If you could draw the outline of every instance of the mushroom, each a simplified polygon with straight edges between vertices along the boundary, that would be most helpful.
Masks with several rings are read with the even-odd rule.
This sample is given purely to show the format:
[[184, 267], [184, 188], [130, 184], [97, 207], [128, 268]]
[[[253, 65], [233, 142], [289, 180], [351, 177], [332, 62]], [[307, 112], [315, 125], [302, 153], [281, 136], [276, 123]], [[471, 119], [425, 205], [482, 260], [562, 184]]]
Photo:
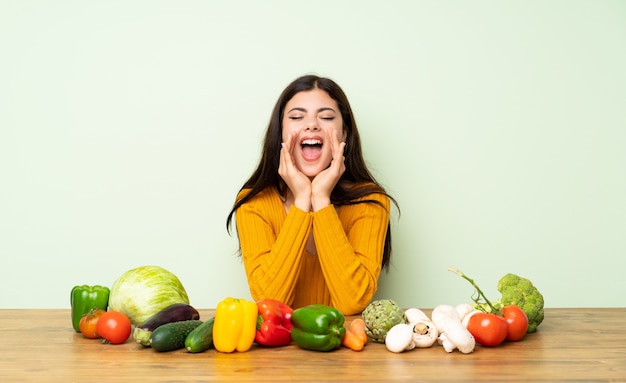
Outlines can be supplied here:
[[385, 337], [385, 344], [388, 350], [395, 353], [399, 353], [410, 350], [414, 349], [416, 345], [413, 339], [413, 330], [411, 325], [402, 323], [393, 326], [387, 333]]
[[439, 305], [432, 311], [432, 319], [439, 332], [438, 342], [443, 346], [446, 352], [451, 352], [456, 349], [465, 354], [470, 353], [474, 350], [475, 344], [475, 340], [471, 333], [463, 326], [461, 318], [455, 307], [448, 305]]
[[399, 353], [417, 348], [426, 348], [431, 346], [438, 340], [438, 331], [435, 325], [430, 320], [426, 314], [420, 310], [415, 308], [407, 309], [405, 313], [408, 323], [406, 324], [398, 324], [392, 327], [388, 332], [385, 339], [385, 343], [389, 351]]
[[439, 333], [436, 326], [434, 324], [423, 311], [415, 308], [411, 308], [406, 311], [405, 314], [409, 323], [412, 327], [413, 335], [413, 341], [415, 342], [415, 346], [421, 348], [427, 348], [433, 345], [437, 341]]

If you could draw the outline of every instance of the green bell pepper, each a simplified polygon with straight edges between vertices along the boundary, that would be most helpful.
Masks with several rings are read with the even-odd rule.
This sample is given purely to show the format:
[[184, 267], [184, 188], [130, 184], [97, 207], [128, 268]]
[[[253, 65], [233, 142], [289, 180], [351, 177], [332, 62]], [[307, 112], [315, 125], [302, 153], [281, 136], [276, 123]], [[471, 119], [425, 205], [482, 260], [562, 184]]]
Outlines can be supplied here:
[[345, 319], [343, 314], [337, 309], [321, 304], [313, 304], [308, 306], [302, 307], [294, 310], [291, 317], [291, 321], [293, 325], [291, 332], [291, 337], [295, 344], [304, 349], [316, 351], [331, 351], [339, 348], [346, 331], [344, 324]]
[[109, 287], [96, 285], [92, 286], [84, 285], [81, 285], [72, 287], [70, 299], [72, 323], [73, 327], [76, 332], [80, 332], [79, 325], [81, 318], [92, 309], [98, 309], [107, 310], [110, 291]]

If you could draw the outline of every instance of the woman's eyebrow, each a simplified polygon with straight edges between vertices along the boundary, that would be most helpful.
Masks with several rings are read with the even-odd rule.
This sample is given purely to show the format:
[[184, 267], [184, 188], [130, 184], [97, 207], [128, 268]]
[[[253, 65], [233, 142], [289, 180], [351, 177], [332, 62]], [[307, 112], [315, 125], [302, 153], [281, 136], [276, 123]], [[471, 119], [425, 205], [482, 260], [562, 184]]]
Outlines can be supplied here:
[[[287, 111], [287, 113], [293, 112], [294, 111], [307, 112], [306, 108], [300, 107], [294, 107]], [[329, 111], [336, 112], [336, 110], [330, 107], [322, 107], [317, 110], [318, 113], [326, 111]]]
[[319, 109], [318, 108], [318, 113], [321, 112], [325, 111], [329, 111], [336, 112], [335, 109], [334, 109], [330, 107], [323, 107]]

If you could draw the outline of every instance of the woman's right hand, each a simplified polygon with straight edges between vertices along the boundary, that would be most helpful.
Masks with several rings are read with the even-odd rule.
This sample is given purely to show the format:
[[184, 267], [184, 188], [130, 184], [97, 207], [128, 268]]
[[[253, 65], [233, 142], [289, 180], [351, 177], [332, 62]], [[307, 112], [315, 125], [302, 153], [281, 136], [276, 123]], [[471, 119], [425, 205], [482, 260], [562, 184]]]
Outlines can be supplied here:
[[278, 172], [287, 185], [294, 197], [294, 205], [304, 211], [308, 212], [311, 208], [311, 182], [308, 177], [298, 170], [293, 160], [292, 153], [293, 148], [296, 137], [292, 135], [288, 136], [286, 141], [281, 144], [280, 160]]

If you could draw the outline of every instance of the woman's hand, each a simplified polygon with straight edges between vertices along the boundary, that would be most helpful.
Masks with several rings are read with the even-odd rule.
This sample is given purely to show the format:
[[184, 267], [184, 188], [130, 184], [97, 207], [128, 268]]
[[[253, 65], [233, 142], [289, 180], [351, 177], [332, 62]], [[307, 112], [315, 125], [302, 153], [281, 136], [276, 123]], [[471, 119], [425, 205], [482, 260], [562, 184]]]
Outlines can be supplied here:
[[317, 175], [312, 181], [311, 200], [311, 204], [313, 211], [319, 210], [330, 204], [330, 194], [345, 171], [345, 159], [344, 154], [345, 142], [339, 142], [338, 138], [334, 135], [331, 135], [332, 159], [329, 167]]
[[308, 177], [298, 170], [294, 162], [291, 154], [296, 140], [296, 136], [290, 135], [285, 142], [282, 143], [282, 147], [280, 153], [280, 162], [278, 172], [287, 185], [294, 197], [294, 205], [304, 211], [308, 212], [311, 208], [311, 196], [312, 184]]

